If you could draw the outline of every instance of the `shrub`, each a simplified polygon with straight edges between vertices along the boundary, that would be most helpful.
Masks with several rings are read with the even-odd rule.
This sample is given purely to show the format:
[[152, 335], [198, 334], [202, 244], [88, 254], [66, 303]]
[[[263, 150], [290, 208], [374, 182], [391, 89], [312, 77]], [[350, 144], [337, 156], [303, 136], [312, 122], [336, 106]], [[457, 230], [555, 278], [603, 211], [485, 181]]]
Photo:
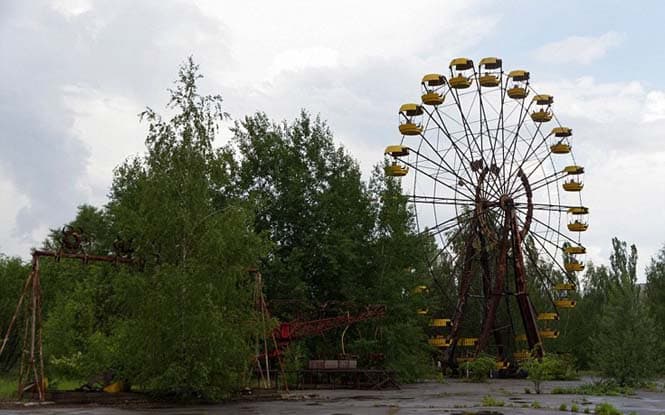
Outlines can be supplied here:
[[490, 374], [495, 368], [495, 359], [486, 355], [482, 355], [472, 361], [467, 363], [465, 367], [468, 369], [470, 376], [470, 380], [478, 382], [483, 382], [487, 380]]
[[574, 404], [572, 404], [571, 407], [570, 411], [576, 413], [580, 410], [579, 409], [578, 405]]
[[505, 402], [501, 400], [495, 398], [490, 395], [487, 395], [483, 397], [482, 402], [482, 406], [491, 407], [503, 407], [505, 404]]
[[559, 406], [559, 410], [562, 411], [567, 411], [567, 407], [565, 403], [563, 403]]
[[594, 412], [597, 415], [622, 415], [622, 413], [616, 408], [612, 405], [608, 403], [605, 403], [607, 402], [596, 405]]

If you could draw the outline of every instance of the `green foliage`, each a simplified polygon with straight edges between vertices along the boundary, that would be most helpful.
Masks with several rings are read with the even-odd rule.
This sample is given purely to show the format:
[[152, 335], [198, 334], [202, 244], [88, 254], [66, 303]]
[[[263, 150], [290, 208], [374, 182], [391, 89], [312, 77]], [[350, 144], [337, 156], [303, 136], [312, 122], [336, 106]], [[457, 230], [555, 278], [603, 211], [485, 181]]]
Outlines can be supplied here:
[[603, 381], [583, 384], [575, 387], [557, 387], [552, 389], [551, 394], [571, 394], [580, 395], [603, 396], [613, 396], [630, 395], [634, 394], [634, 389], [627, 386], [621, 386], [611, 380], [607, 380]]
[[485, 407], [503, 407], [505, 404], [505, 402], [490, 395], [485, 395], [482, 399], [481, 405]]
[[570, 410], [571, 412], [575, 413], [579, 412], [579, 406], [576, 404], [572, 404]]
[[532, 408], [537, 409], [542, 408], [542, 406], [540, 402], [538, 401], [533, 401], [531, 405]]
[[[656, 257], [651, 259], [650, 263], [646, 268], [646, 280], [647, 280], [645, 301], [649, 315], [654, 323], [656, 332], [656, 337], [660, 339], [665, 338], [665, 245], [658, 252]], [[657, 343], [656, 358], [656, 362], [657, 370], [660, 374], [665, 373], [665, 343], [661, 341]]]
[[555, 355], [547, 355], [540, 359], [532, 358], [523, 363], [522, 367], [527, 371], [528, 375], [527, 379], [533, 382], [535, 391], [537, 394], [541, 394], [541, 389], [543, 381], [565, 378], [569, 378], [572, 369], [566, 361]]
[[490, 356], [485, 355], [481, 355], [474, 360], [464, 364], [464, 369], [468, 369], [469, 374], [472, 381], [478, 382], [482, 382], [486, 381], [489, 377], [491, 372], [495, 369], [495, 359]]
[[567, 405], [565, 403], [561, 403], [563, 404], [560, 404], [559, 409], [561, 411], [567, 411]]
[[604, 403], [597, 404], [594, 410], [594, 414], [599, 415], [622, 415], [622, 413], [616, 408], [612, 405], [606, 402]]
[[596, 368], [606, 377], [614, 380], [622, 386], [637, 384], [651, 377], [654, 373], [655, 350], [657, 346], [655, 327], [640, 296], [640, 290], [636, 283], [636, 248], [632, 246], [630, 255], [627, 254], [626, 244], [618, 241], [615, 237], [613, 243], [615, 251], [611, 257], [612, 266], [610, 271], [611, 281], [607, 288], [608, 298], [602, 309], [602, 317], [599, 321], [597, 331], [593, 339], [593, 361]]

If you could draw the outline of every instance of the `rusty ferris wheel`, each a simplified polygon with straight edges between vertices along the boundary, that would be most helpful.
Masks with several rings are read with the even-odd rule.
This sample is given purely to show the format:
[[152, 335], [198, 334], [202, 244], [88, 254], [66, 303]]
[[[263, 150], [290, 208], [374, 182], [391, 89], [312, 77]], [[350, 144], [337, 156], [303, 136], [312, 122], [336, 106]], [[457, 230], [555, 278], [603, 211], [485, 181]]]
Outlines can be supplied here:
[[[576, 307], [570, 295], [576, 288], [571, 274], [583, 270], [586, 250], [580, 241], [580, 234], [588, 229], [588, 209], [581, 202], [584, 168], [576, 164], [572, 151], [572, 129], [560, 123], [553, 110], [554, 97], [537, 93], [530, 84], [530, 72], [523, 70], [504, 72], [501, 58], [482, 58], [478, 65], [466, 57], [451, 60], [448, 76], [436, 73], [425, 75], [422, 80], [421, 103], [402, 104], [399, 111], [400, 144], [388, 146], [384, 152], [393, 160], [385, 169], [388, 176], [405, 177], [404, 187], [409, 189], [408, 199], [414, 208], [418, 230], [438, 238], [438, 250], [430, 264], [444, 257], [451, 260], [457, 295], [454, 313], [446, 318], [433, 318], [430, 325], [447, 330], [429, 339], [430, 344], [440, 348], [448, 365], [455, 366], [496, 345], [498, 368], [543, 352], [543, 339], [557, 338], [559, 333], [554, 326], [562, 310]], [[530, 263], [537, 269], [539, 258], [544, 258], [560, 269], [567, 279], [557, 281], [540, 281], [547, 287], [551, 305], [537, 313], [529, 295], [527, 267]], [[480, 287], [482, 321], [479, 332], [464, 338], [472, 286]], [[521, 317], [507, 325], [499, 324], [497, 315], [502, 308], [512, 305]], [[535, 278], [548, 279], [539, 273]]]

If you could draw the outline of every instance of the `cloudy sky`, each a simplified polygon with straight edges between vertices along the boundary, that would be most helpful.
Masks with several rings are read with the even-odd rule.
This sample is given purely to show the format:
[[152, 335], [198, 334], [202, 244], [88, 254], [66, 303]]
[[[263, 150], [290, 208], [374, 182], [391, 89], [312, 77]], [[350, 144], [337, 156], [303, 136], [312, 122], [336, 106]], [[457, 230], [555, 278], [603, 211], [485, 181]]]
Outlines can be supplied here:
[[224, 95], [227, 110], [236, 119], [259, 110], [276, 119], [293, 119], [302, 107], [327, 119], [338, 140], [357, 158], [366, 172], [380, 159], [385, 145], [398, 141], [395, 112], [401, 103], [417, 99], [421, 75], [430, 72], [446, 73], [451, 57], [503, 57], [504, 67], [530, 69], [534, 88], [554, 95], [557, 116], [575, 130], [574, 156], [587, 170], [583, 201], [592, 210], [591, 227], [585, 238], [592, 260], [606, 262], [612, 235], [637, 244], [641, 255], [641, 269], [665, 241], [665, 56], [662, 2], [568, 1], [535, 2], [443, 1], [394, 2], [390, 1], [184, 1], [0, 0], [0, 252], [25, 257], [49, 230], [71, 219], [80, 203], [104, 204], [114, 167], [126, 157], [142, 151], [145, 130], [136, 117], [144, 106], [162, 108], [179, 63], [192, 54], [204, 73], [203, 90]]

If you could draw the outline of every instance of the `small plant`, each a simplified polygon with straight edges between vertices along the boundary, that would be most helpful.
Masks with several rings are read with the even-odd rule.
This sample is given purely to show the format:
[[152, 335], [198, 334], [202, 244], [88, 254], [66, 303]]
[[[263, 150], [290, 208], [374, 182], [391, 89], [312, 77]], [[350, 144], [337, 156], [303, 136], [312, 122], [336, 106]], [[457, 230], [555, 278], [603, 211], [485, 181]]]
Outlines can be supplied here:
[[505, 402], [501, 400], [495, 398], [490, 395], [487, 395], [483, 397], [482, 402], [482, 406], [489, 407], [503, 407], [505, 404]]
[[597, 415], [622, 415], [622, 413], [616, 408], [612, 405], [606, 402], [598, 404], [595, 408], [593, 412]]
[[563, 403], [559, 406], [559, 410], [562, 411], [567, 411], [567, 405], [564, 403]]
[[580, 410], [579, 409], [578, 405], [574, 404], [572, 404], [571, 407], [570, 411], [576, 413]]
[[542, 406], [539, 401], [534, 401], [533, 403], [532, 401], [531, 407], [535, 409], [543, 408], [542, 407]]
[[589, 414], [590, 412], [590, 410], [587, 406], [584, 410], [585, 415], [586, 414]]
[[524, 389], [524, 393], [527, 394], [531, 394], [531, 389], [527, 387], [525, 388]]
[[489, 378], [490, 374], [495, 368], [496, 363], [494, 358], [486, 355], [481, 355], [472, 361], [467, 363], [466, 367], [470, 380], [476, 382], [485, 382]]

